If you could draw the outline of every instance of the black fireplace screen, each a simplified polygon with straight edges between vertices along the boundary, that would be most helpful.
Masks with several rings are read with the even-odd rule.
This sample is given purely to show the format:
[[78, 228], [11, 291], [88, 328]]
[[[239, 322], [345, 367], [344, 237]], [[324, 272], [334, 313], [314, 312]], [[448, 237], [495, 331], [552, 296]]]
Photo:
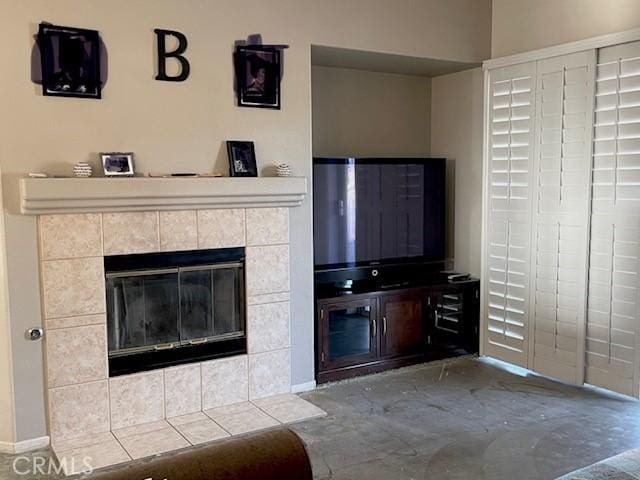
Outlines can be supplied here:
[[244, 249], [221, 249], [216, 250], [105, 257], [108, 341], [110, 364], [110, 375], [114, 375], [246, 352], [244, 285]]

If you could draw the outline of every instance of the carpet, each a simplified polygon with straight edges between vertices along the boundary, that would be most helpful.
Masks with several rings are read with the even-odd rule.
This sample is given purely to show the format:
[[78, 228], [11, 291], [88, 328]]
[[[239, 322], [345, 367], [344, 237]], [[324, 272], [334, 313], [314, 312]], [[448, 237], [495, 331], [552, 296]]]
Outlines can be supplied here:
[[609, 458], [602, 461], [570, 473], [558, 478], [557, 480], [633, 480], [640, 479], [640, 449], [634, 449]]

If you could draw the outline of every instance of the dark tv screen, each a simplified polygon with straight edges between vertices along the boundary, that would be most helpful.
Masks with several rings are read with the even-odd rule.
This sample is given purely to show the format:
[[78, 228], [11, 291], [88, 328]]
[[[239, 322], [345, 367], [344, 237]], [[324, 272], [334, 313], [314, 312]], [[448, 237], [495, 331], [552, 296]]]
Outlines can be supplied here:
[[445, 230], [445, 159], [361, 158], [314, 158], [313, 175], [314, 233], [314, 262], [317, 270], [395, 263], [440, 261], [444, 260]]

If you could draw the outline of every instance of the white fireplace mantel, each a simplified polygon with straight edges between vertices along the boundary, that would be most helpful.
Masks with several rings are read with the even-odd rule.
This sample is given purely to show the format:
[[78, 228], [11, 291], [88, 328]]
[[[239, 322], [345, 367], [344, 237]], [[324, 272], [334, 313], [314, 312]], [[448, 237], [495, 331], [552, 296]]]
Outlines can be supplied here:
[[30, 215], [99, 212], [104, 212], [222, 208], [278, 207], [292, 207], [299, 206], [307, 193], [307, 180], [303, 177], [274, 177], [240, 178], [236, 177], [158, 178], [141, 177], [137, 178], [24, 178], [20, 180], [21, 213]]

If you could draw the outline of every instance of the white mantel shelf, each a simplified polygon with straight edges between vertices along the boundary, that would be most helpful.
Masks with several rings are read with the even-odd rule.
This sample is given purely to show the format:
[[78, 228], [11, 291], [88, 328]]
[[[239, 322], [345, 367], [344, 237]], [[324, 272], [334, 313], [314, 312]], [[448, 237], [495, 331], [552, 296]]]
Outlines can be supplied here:
[[307, 193], [307, 180], [303, 177], [268, 177], [246, 178], [235, 177], [159, 178], [140, 177], [136, 178], [24, 178], [20, 179], [21, 212], [26, 215], [102, 212], [225, 208], [269, 207], [295, 207], [302, 203]]

